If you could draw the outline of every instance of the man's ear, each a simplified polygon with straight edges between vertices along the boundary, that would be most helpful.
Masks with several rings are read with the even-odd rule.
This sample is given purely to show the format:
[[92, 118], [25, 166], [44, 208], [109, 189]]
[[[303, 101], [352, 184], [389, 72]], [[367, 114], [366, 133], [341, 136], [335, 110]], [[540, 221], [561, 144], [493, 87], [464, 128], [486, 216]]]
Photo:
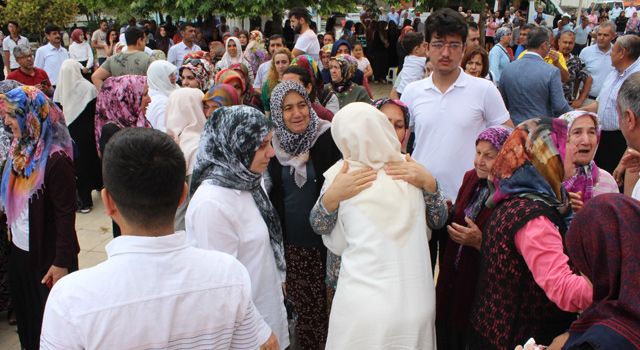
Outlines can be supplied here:
[[630, 108], [627, 108], [623, 113], [623, 119], [627, 121], [626, 122], [630, 131], [636, 131], [640, 126], [635, 114]]
[[182, 206], [185, 202], [188, 196], [189, 190], [189, 188], [186, 182], [185, 181], [183, 188], [183, 192], [180, 198], [180, 200], [178, 206], [178, 207]]

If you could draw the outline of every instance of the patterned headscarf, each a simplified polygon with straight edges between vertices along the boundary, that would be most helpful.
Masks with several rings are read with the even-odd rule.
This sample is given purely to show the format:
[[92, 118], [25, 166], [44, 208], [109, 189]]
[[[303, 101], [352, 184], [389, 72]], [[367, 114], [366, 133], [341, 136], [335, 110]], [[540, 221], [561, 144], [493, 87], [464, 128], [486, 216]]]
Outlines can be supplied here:
[[229, 68], [222, 70], [216, 74], [215, 81], [216, 84], [231, 84], [232, 80], [237, 80], [241, 85], [242, 92], [246, 90], [246, 84], [241, 74], [234, 70]]
[[72, 31], [71, 35], [71, 39], [76, 43], [80, 44], [84, 41], [82, 40], [83, 38], [84, 33], [81, 28], [80, 30], [79, 28]]
[[339, 82], [331, 82], [332, 87], [335, 92], [340, 93], [348, 90], [351, 86], [354, 75], [357, 69], [357, 61], [350, 55], [342, 54], [335, 57], [332, 57], [331, 60], [335, 60], [339, 63], [341, 70], [341, 74], [342, 80]]
[[494, 208], [499, 202], [512, 197], [523, 197], [542, 201], [548, 205], [554, 207], [564, 217], [567, 225], [571, 217], [571, 208], [567, 192], [562, 185], [564, 174], [564, 168], [563, 161], [567, 139], [567, 122], [557, 118], [537, 118], [528, 120], [520, 124], [505, 142], [496, 159], [492, 169], [490, 185], [492, 193], [487, 201], [487, 207]]
[[333, 44], [326, 44], [328, 45], [324, 45], [321, 50], [323, 52], [329, 54], [332, 52]]
[[47, 161], [50, 155], [57, 152], [62, 152], [72, 159], [72, 142], [61, 110], [40, 90], [31, 86], [23, 86], [14, 89], [0, 96], [0, 110], [3, 115], [16, 118], [22, 134], [20, 138], [14, 137], [10, 146], [5, 167], [3, 172], [0, 193], [3, 209], [7, 217], [7, 225], [12, 225], [28, 203], [29, 199], [39, 190], [43, 187]]
[[185, 56], [185, 60], [179, 71], [181, 75], [184, 69], [187, 69], [192, 72], [198, 81], [200, 88], [203, 92], [208, 90], [211, 86], [212, 82], [211, 75], [213, 71], [213, 66], [204, 58], [197, 58], [189, 57]]
[[[564, 187], [570, 192], [581, 192], [584, 203], [593, 197], [593, 187], [598, 181], [599, 169], [593, 160], [589, 164], [582, 166], [576, 166], [575, 174], [570, 178], [563, 182]], [[559, 117], [567, 122], [567, 138], [570, 138], [570, 132], [574, 122], [579, 118], [585, 116], [589, 117], [593, 120], [596, 127], [597, 142], [599, 145], [601, 134], [601, 129], [597, 115], [589, 112], [579, 110], [575, 110], [564, 114]]]
[[309, 74], [311, 78], [312, 84], [314, 87], [317, 81], [318, 71], [318, 65], [316, 61], [310, 55], [301, 55], [296, 57], [291, 61], [290, 66], [295, 66], [300, 67], [306, 70]]
[[232, 64], [229, 68], [237, 72], [241, 75], [243, 79], [245, 84], [244, 83], [245, 88], [242, 90], [245, 92], [245, 96], [248, 90], [250, 90], [253, 84], [253, 79], [251, 74], [247, 65], [243, 63], [235, 63], [237, 64]]
[[500, 27], [495, 33], [494, 40], [496, 44], [500, 42], [501, 38], [508, 35], [511, 35], [512, 33], [511, 29], [508, 27]]
[[[475, 221], [490, 195], [489, 189], [486, 185], [486, 181], [483, 181], [483, 185], [476, 186], [475, 190], [464, 209], [465, 216]], [[501, 126], [497, 126], [489, 127], [480, 133], [476, 140], [476, 145], [481, 141], [485, 141], [491, 144], [499, 152], [510, 135], [513, 129]]]
[[636, 200], [622, 194], [604, 194], [594, 198], [577, 213], [566, 235], [566, 244], [569, 257], [579, 271], [590, 280], [593, 286], [593, 302], [570, 327], [571, 332], [584, 333], [594, 325], [604, 325], [631, 343], [634, 348], [640, 348], [640, 303], [637, 298], [640, 287], [640, 258], [637, 248], [640, 244], [640, 237], [637, 230], [640, 224], [640, 205]]
[[[231, 85], [227, 84], [218, 84], [211, 87], [206, 93], [203, 98], [203, 102], [210, 101], [215, 102], [218, 106], [218, 108], [226, 106], [240, 105], [241, 103], [237, 94], [236, 90]], [[208, 118], [211, 116], [205, 116]]]
[[190, 191], [193, 194], [203, 181], [207, 180], [216, 185], [232, 189], [251, 192], [253, 198], [269, 230], [270, 240], [278, 269], [283, 275], [286, 268], [285, 264], [283, 242], [283, 235], [278, 216], [275, 209], [268, 198], [261, 185], [262, 174], [251, 172], [250, 167], [256, 151], [272, 129], [272, 123], [260, 112], [253, 107], [245, 106], [233, 106], [218, 108], [208, 120], [202, 134], [193, 172]]
[[406, 104], [400, 100], [388, 98], [380, 98], [382, 99], [378, 99], [373, 102], [373, 106], [379, 110], [381, 110], [383, 106], [390, 103], [399, 107], [403, 113], [405, 126], [407, 128], [409, 128], [409, 121], [410, 117], [409, 110]]
[[141, 107], [146, 77], [135, 75], [123, 75], [125, 76], [113, 77], [106, 79], [98, 95], [96, 105], [95, 130], [97, 148], [100, 152], [99, 142], [103, 126], [108, 123], [115, 123], [119, 128], [134, 127], [152, 127], [145, 117]]
[[[5, 162], [13, 137], [11, 129], [3, 123], [2, 127], [0, 127], [0, 166]], [[0, 94], [5, 94], [15, 88], [22, 86], [22, 84], [14, 80], [7, 79], [7, 80], [0, 81]]]
[[[283, 81], [276, 86], [272, 92], [270, 101], [271, 105], [271, 117], [276, 126], [275, 130], [275, 134], [272, 141], [277, 159], [284, 166], [291, 166], [291, 173], [295, 172], [294, 179], [299, 188], [303, 187], [307, 179], [306, 164], [309, 158], [309, 151], [321, 134], [330, 128], [330, 123], [319, 118], [313, 109], [305, 88], [297, 82], [291, 81]], [[290, 93], [296, 93], [303, 97], [309, 111], [309, 124], [304, 132], [300, 134], [294, 133], [288, 129], [284, 121], [283, 110], [284, 99]]]

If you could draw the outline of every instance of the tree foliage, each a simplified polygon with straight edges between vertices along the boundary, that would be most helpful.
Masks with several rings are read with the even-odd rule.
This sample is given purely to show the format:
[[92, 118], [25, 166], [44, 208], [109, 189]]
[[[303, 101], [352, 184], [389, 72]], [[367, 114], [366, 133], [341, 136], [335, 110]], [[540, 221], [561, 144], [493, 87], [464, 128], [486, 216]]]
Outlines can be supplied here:
[[10, 20], [14, 20], [18, 22], [25, 32], [33, 35], [42, 33], [46, 25], [51, 24], [55, 24], [61, 26], [66, 26], [73, 22], [79, 12], [78, 2], [74, 0], [6, 0], [6, 6], [0, 8], [0, 16], [3, 20], [4, 24]]

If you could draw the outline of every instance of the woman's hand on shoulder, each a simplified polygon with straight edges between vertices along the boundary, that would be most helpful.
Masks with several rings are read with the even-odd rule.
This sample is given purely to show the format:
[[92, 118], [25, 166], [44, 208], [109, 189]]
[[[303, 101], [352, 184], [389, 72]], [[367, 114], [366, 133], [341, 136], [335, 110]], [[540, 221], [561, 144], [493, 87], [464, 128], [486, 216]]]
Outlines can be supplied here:
[[332, 183], [327, 189], [322, 198], [322, 204], [327, 211], [332, 212], [338, 208], [340, 202], [352, 198], [364, 190], [370, 187], [377, 177], [377, 172], [370, 168], [364, 168], [348, 173], [349, 166], [347, 161], [344, 161], [342, 167]]

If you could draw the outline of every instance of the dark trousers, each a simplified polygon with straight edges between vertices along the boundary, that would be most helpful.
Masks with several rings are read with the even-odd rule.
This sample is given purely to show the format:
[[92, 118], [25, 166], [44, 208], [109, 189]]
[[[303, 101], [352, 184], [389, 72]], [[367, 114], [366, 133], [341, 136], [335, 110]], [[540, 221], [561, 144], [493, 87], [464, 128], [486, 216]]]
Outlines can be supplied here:
[[602, 131], [601, 136], [601, 140], [594, 158], [596, 165], [610, 173], [613, 173], [626, 149], [627, 144], [620, 130], [616, 130], [614, 131]]
[[49, 288], [40, 282], [44, 276], [44, 272], [35, 271], [31, 268], [30, 259], [30, 253], [12, 245], [9, 260], [9, 274], [11, 289], [11, 296], [17, 323], [19, 337], [22, 349], [34, 350], [39, 348], [39, 344], [43, 315], [47, 298], [49, 293]]

